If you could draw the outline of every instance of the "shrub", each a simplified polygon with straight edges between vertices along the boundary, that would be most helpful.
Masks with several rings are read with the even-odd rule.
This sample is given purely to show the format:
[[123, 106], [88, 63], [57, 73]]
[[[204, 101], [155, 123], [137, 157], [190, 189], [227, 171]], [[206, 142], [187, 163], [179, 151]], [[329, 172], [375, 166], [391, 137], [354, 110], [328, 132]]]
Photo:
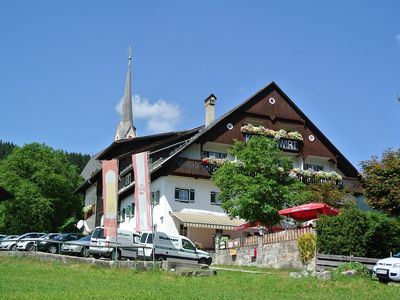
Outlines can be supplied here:
[[315, 252], [316, 242], [316, 238], [314, 234], [310, 233], [306, 233], [299, 238], [297, 242], [299, 251], [299, 255], [301, 260], [303, 264], [308, 264], [314, 256]]
[[317, 248], [319, 253], [339, 255], [351, 255], [365, 257], [374, 257], [379, 258], [389, 256], [390, 252], [396, 252], [400, 244], [400, 222], [381, 213], [373, 212], [363, 212], [355, 208], [344, 210], [337, 216], [321, 216], [318, 223], [317, 230]]
[[368, 278], [372, 276], [371, 275], [370, 272], [366, 266], [358, 262], [347, 262], [349, 263], [344, 263], [339, 265], [333, 272], [333, 275], [338, 278], [347, 276], [341, 273], [347, 271], [351, 270], [355, 270], [356, 272], [356, 277]]

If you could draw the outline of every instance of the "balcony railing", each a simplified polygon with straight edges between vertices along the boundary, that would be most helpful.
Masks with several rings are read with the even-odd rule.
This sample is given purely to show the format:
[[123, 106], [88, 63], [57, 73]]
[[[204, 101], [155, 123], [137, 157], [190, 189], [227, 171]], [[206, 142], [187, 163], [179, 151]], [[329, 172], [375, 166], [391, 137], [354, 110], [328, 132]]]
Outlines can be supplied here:
[[[203, 165], [201, 160], [190, 159], [188, 158], [180, 157], [176, 159], [175, 164], [174, 163], [175, 169], [172, 171], [176, 174], [182, 175], [186, 175], [204, 178], [210, 178], [212, 173], [217, 169], [217, 165]], [[362, 185], [359, 179], [347, 177], [343, 177], [342, 180], [333, 181], [334, 184], [339, 187], [347, 190], [352, 193], [363, 193]], [[322, 179], [307, 177], [299, 174], [298, 179], [307, 184], [316, 184], [321, 183], [327, 181], [326, 179]]]
[[211, 173], [216, 170], [216, 166], [210, 165], [203, 165], [201, 160], [190, 159], [188, 158], [180, 157], [176, 159], [175, 164], [174, 163], [175, 169], [172, 171], [176, 174], [185, 175], [191, 175], [196, 177], [209, 178], [211, 177]]

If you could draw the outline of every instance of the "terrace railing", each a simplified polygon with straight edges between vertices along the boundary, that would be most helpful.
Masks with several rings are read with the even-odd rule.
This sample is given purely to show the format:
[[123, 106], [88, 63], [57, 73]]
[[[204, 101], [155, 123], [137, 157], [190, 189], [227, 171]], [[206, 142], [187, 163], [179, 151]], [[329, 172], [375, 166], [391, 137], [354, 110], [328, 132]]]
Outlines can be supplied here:
[[315, 233], [314, 228], [308, 228], [292, 229], [288, 229], [280, 232], [274, 233], [266, 234], [262, 236], [253, 236], [245, 238], [238, 238], [230, 240], [226, 243], [226, 248], [236, 248], [248, 246], [257, 246], [260, 244], [266, 244], [282, 242], [287, 241], [296, 240], [304, 234], [309, 233]]

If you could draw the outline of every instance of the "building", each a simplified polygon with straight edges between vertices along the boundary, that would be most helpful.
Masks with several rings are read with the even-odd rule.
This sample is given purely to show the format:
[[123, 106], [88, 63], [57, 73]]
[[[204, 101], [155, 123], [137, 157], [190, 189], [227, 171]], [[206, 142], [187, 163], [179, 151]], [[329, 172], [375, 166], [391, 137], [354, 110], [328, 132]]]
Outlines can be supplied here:
[[[89, 227], [102, 224], [103, 205], [102, 201], [101, 160], [118, 159], [119, 169], [118, 205], [119, 217], [119, 227], [135, 229], [134, 178], [131, 155], [149, 150], [150, 156], [151, 191], [154, 203], [153, 212], [153, 222], [158, 230], [185, 235], [205, 248], [213, 248], [215, 235], [220, 234], [235, 237], [242, 233], [233, 231], [235, 227], [242, 224], [245, 220], [231, 219], [225, 214], [218, 200], [218, 189], [211, 180], [211, 174], [215, 166], [211, 163], [217, 159], [234, 159], [228, 155], [228, 148], [237, 140], [246, 140], [251, 134], [280, 135], [279, 146], [285, 154], [292, 159], [294, 172], [302, 179], [307, 177], [303, 170], [321, 171], [337, 175], [341, 185], [355, 194], [362, 194], [358, 171], [279, 87], [274, 81], [219, 118], [215, 118], [216, 97], [211, 95], [205, 99], [205, 125], [193, 129], [140, 137], [136, 135], [136, 131], [133, 125], [130, 83], [130, 55], [129, 57], [127, 81], [125, 88], [124, 109], [114, 142], [106, 149], [92, 158], [83, 172], [85, 183], [77, 190], [85, 194], [85, 203], [86, 219]], [[125, 128], [125, 136], [119, 128]]]

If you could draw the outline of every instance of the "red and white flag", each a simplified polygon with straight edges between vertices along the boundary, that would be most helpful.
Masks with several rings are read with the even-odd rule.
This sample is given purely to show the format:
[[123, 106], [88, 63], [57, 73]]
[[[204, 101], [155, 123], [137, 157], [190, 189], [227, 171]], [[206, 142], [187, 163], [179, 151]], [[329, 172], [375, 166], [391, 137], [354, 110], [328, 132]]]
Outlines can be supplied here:
[[107, 161], [102, 161], [102, 171], [103, 193], [103, 200], [104, 222], [104, 236], [115, 237], [117, 229], [117, 218], [118, 196], [118, 165], [117, 160], [111, 160]]
[[136, 221], [136, 230], [140, 232], [141, 231], [147, 231], [151, 230], [151, 217], [150, 194], [150, 182], [149, 171], [148, 156], [148, 152], [144, 152], [132, 155], [132, 160], [134, 173], [135, 187], [135, 197]]

